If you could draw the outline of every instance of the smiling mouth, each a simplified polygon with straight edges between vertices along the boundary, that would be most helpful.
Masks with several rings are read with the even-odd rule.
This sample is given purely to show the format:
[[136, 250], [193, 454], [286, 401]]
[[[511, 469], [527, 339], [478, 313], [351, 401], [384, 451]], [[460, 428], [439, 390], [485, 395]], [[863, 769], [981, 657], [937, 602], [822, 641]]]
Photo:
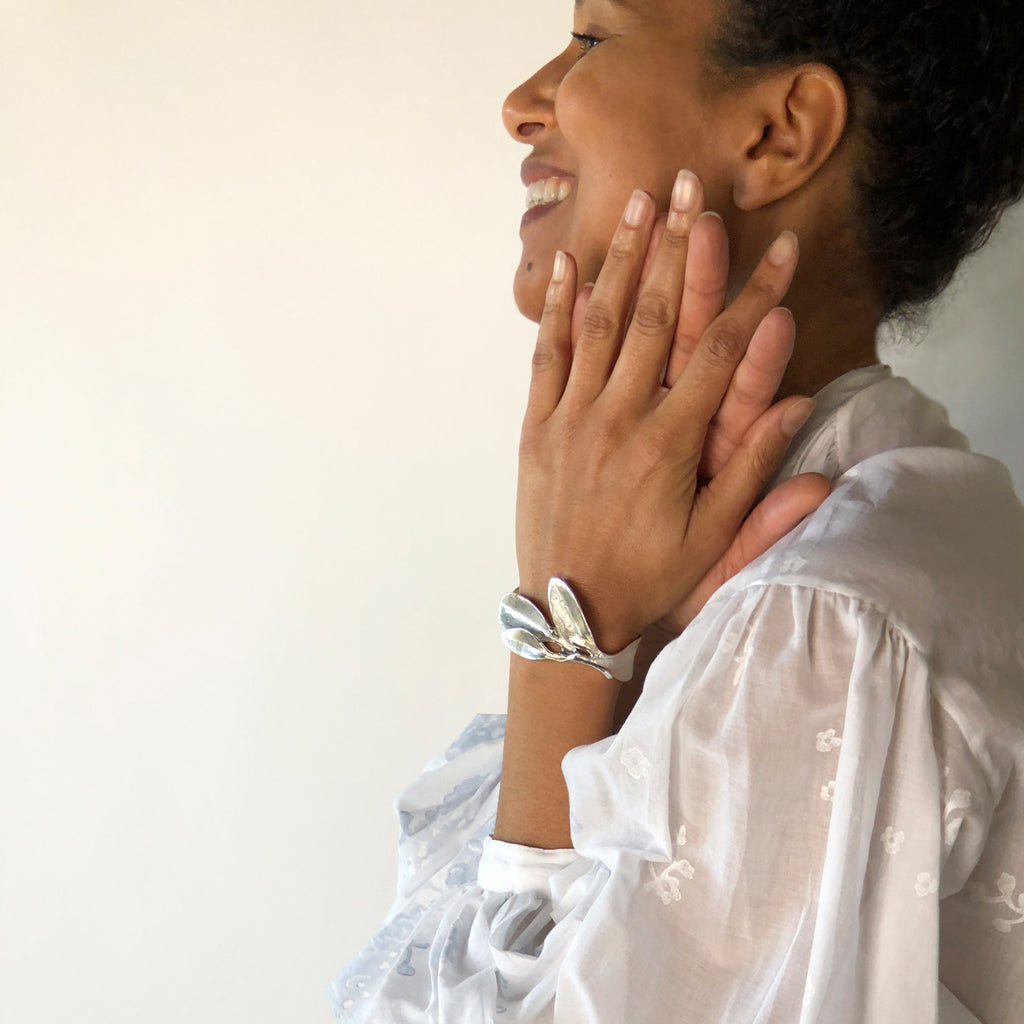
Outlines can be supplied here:
[[574, 189], [574, 184], [572, 180], [559, 177], [550, 177], [533, 182], [527, 187], [526, 200], [527, 211], [531, 211], [541, 207], [550, 207], [562, 202], [571, 195]]

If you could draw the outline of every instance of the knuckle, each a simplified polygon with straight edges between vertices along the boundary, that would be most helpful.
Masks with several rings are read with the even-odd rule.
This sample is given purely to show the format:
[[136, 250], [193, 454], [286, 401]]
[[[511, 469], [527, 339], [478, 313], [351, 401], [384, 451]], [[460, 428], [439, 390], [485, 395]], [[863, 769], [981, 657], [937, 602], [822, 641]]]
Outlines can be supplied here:
[[535, 373], [542, 373], [552, 367], [555, 361], [555, 353], [551, 347], [538, 345], [534, 350], [532, 358], [532, 368]]
[[656, 416], [648, 426], [644, 440], [644, 448], [649, 462], [653, 465], [663, 465], [666, 453], [678, 448], [679, 438], [677, 432], [668, 422]]
[[613, 239], [608, 252], [607, 260], [615, 265], [630, 261], [634, 256], [637, 248], [635, 233], [631, 231], [624, 233], [620, 232]]
[[763, 443], [755, 446], [751, 452], [751, 462], [752, 470], [757, 480], [768, 481], [774, 474], [778, 460], [774, 445]]
[[659, 293], [649, 293], [642, 296], [638, 301], [633, 320], [642, 331], [649, 332], [664, 332], [675, 325], [675, 312], [672, 304], [666, 295]]
[[748, 339], [746, 333], [736, 321], [729, 319], [725, 319], [713, 325], [705, 337], [706, 350], [709, 360], [719, 365], [734, 365], [740, 360], [746, 347]]
[[759, 305], [774, 306], [779, 299], [779, 290], [772, 276], [757, 274], [748, 282], [753, 297]]
[[560, 290], [552, 288], [549, 288], [546, 294], [542, 316], [542, 320], [550, 320], [563, 315], [566, 309], [566, 302]]
[[667, 228], [662, 239], [662, 245], [667, 252], [675, 254], [687, 249], [690, 243], [691, 231], [689, 227], [684, 227], [675, 229]]
[[613, 337], [617, 330], [617, 324], [616, 319], [610, 309], [603, 304], [592, 300], [589, 304], [584, 315], [582, 329], [583, 335], [601, 340]]

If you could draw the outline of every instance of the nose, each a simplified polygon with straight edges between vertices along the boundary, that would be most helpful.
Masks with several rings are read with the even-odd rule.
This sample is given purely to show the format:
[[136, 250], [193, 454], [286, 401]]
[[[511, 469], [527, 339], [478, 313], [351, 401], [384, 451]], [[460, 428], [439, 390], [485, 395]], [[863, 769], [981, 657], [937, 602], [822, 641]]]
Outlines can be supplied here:
[[557, 124], [555, 114], [555, 97], [566, 70], [564, 54], [551, 61], [511, 92], [505, 101], [502, 112], [504, 126], [511, 137], [516, 141], [527, 143], [537, 141], [537, 136], [553, 129]]

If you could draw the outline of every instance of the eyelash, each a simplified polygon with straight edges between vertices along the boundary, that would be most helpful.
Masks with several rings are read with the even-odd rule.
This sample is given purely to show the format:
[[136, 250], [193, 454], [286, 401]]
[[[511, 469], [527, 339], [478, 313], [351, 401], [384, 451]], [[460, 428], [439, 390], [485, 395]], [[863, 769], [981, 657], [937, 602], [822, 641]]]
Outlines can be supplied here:
[[576, 40], [580, 47], [580, 56], [582, 57], [604, 40], [595, 36], [584, 33], [571, 32], [571, 37]]

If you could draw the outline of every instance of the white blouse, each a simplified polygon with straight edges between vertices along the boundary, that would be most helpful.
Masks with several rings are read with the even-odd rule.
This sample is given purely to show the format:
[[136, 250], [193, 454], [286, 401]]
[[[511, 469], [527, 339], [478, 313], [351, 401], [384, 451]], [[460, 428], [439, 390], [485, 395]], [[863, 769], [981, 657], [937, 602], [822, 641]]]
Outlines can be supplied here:
[[834, 478], [835, 492], [799, 528], [718, 591], [699, 616], [654, 662], [637, 705], [617, 735], [570, 751], [562, 762], [570, 800], [573, 850], [544, 851], [493, 840], [505, 716], [481, 715], [395, 801], [402, 828], [398, 895], [383, 927], [328, 988], [336, 1016], [343, 1022], [556, 1022], [562, 1024], [844, 1024], [1024, 1022], [1024, 513], [1002, 465], [971, 453], [940, 408], [882, 366], [848, 374], [825, 388], [780, 477], [815, 469]]

